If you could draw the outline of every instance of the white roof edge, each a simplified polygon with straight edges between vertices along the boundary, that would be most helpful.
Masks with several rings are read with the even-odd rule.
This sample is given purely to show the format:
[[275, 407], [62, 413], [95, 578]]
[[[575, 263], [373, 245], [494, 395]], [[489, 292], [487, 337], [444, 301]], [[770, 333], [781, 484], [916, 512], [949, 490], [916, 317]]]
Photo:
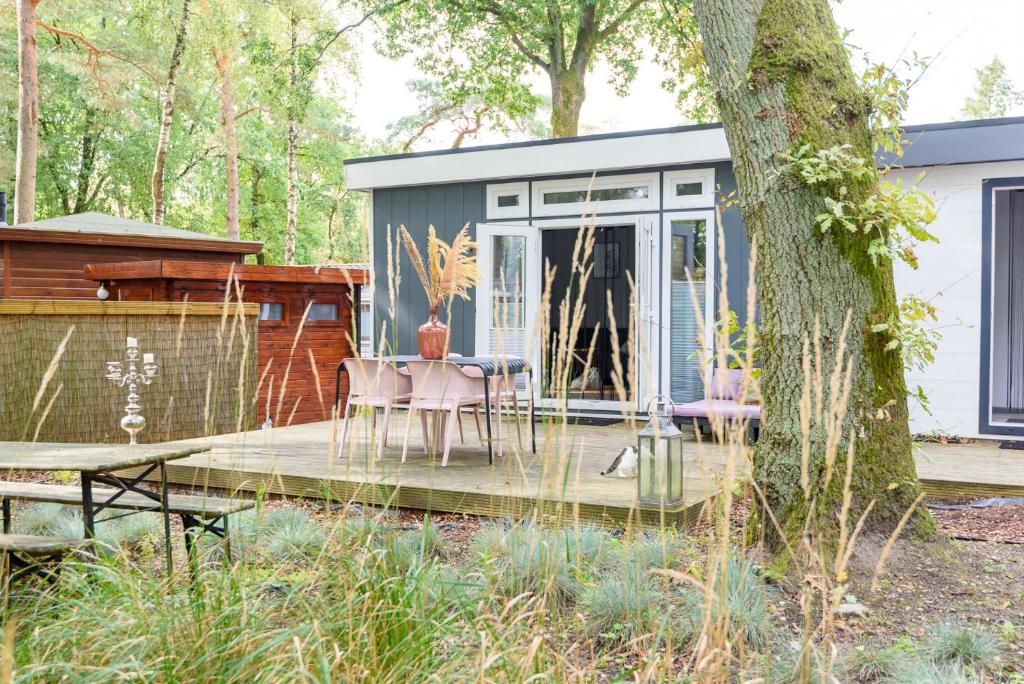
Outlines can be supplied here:
[[636, 169], [660, 166], [718, 162], [731, 159], [723, 128], [716, 127], [700, 129], [585, 140], [570, 140], [542, 145], [468, 150], [457, 153], [362, 161], [345, 167], [347, 188], [354, 190], [427, 185], [578, 173], [584, 174], [596, 171]]

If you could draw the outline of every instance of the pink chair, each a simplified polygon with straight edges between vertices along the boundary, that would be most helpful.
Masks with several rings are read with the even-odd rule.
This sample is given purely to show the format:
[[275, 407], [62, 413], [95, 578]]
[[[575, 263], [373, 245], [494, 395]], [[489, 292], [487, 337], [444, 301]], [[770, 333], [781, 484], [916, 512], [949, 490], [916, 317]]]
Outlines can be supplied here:
[[[485, 384], [483, 378], [470, 376], [459, 365], [446, 361], [409, 361], [406, 366], [412, 378], [412, 394], [409, 404], [410, 409], [403, 446], [402, 463], [407, 460], [409, 435], [415, 413], [420, 412], [425, 451], [430, 445], [428, 433], [426, 411], [434, 412], [435, 418], [434, 450], [440, 449], [443, 442], [442, 468], [447, 465], [453, 433], [462, 407], [472, 407], [477, 421], [478, 434], [480, 430], [479, 409], [484, 403]], [[444, 424], [443, 440], [439, 432], [441, 415], [444, 411], [450, 413]]]
[[[502, 456], [502, 406], [511, 403], [513, 408], [505, 411], [515, 414], [517, 436], [520, 449], [523, 449], [521, 418], [518, 395], [515, 385], [517, 376], [501, 373], [489, 376], [490, 402], [496, 413], [496, 437], [498, 444], [498, 455]], [[478, 367], [470, 366], [464, 368], [467, 375], [477, 378], [482, 378], [482, 372]]]
[[399, 373], [397, 368], [391, 363], [375, 359], [363, 359], [347, 359], [343, 362], [349, 378], [349, 391], [343, 415], [342, 434], [338, 449], [339, 458], [343, 454], [349, 430], [349, 408], [364, 406], [372, 408], [372, 421], [374, 435], [376, 431], [376, 423], [377, 409], [383, 409], [382, 426], [382, 434], [378, 441], [377, 452], [377, 459], [380, 460], [387, 440], [391, 410], [396, 405], [407, 405], [412, 395], [412, 382], [409, 376]]

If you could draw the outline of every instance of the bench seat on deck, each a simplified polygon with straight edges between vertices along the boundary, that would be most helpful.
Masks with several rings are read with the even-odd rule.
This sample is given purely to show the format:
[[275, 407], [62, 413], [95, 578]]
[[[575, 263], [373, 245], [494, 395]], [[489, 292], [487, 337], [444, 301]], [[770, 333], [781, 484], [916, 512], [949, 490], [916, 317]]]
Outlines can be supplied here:
[[742, 403], [736, 400], [741, 396], [741, 387], [745, 379], [743, 369], [714, 369], [709, 389], [708, 398], [675, 406], [673, 412], [677, 423], [682, 423], [682, 419], [696, 420], [699, 425], [709, 425], [712, 420], [745, 420], [752, 440], [756, 437], [760, 425], [761, 407], [760, 403]]
[[[173, 514], [190, 516], [207, 520], [220, 518], [224, 516], [254, 507], [255, 501], [240, 499], [230, 499], [201, 495], [182, 495], [170, 494], [168, 510]], [[79, 486], [20, 482], [0, 481], [0, 499], [18, 500], [82, 506], [82, 490]], [[124, 492], [108, 507], [129, 510], [157, 510], [159, 506], [158, 502], [136, 492]], [[94, 501], [101, 502], [109, 499], [119, 491], [111, 488], [92, 487]]]

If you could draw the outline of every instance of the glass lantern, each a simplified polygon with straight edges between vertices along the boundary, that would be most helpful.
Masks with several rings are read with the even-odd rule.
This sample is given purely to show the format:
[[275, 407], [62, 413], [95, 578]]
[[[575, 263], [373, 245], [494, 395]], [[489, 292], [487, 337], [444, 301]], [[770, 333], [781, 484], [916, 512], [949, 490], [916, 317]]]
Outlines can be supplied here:
[[648, 405], [649, 422], [638, 434], [638, 500], [640, 504], [662, 508], [674, 506], [683, 502], [683, 434], [672, 422], [674, 403], [665, 395], [656, 395]]

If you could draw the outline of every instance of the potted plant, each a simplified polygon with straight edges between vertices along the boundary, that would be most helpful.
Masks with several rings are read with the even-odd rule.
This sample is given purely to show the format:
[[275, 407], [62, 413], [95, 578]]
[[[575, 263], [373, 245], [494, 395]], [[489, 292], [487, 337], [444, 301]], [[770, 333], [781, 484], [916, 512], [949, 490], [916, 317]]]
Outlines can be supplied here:
[[411, 262], [425, 290], [429, 311], [428, 321], [419, 327], [417, 335], [420, 355], [425, 359], [435, 360], [447, 358], [449, 342], [448, 326], [439, 319], [438, 313], [441, 305], [457, 296], [465, 300], [469, 299], [469, 289], [478, 283], [479, 275], [475, 253], [476, 243], [471, 239], [467, 224], [455, 237], [450, 245], [437, 237], [434, 227], [430, 226], [428, 231], [427, 262], [425, 266], [420, 252], [412, 237], [403, 225], [400, 229], [400, 235]]

